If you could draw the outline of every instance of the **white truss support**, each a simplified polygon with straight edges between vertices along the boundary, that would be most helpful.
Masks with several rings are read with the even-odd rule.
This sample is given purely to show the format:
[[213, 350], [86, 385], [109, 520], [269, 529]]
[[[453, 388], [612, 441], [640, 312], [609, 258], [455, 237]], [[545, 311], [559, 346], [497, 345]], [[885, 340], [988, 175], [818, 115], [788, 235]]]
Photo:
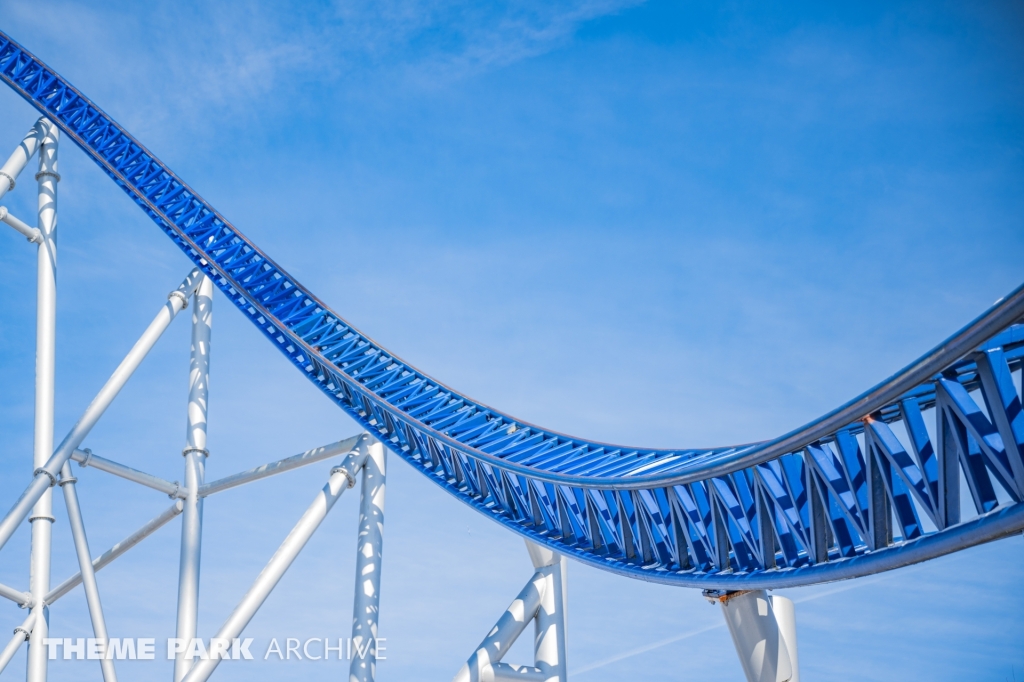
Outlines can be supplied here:
[[201, 498], [258, 480], [275, 475], [330, 458], [347, 455], [361, 446], [369, 438], [369, 434], [364, 433], [331, 444], [312, 449], [300, 454], [257, 467], [202, 485], [198, 491]]
[[[358, 473], [366, 458], [366, 453], [353, 453], [346, 457], [340, 465], [332, 469], [330, 478], [259, 575], [249, 590], [213, 639], [229, 643], [240, 635], [346, 489], [354, 486]], [[195, 662], [185, 677], [184, 682], [205, 682], [221, 662], [221, 657], [212, 657]]]
[[40, 145], [46, 132], [52, 124], [44, 117], [40, 117], [32, 127], [18, 146], [0, 169], [0, 199], [13, 188], [18, 177]]
[[[204, 482], [207, 454], [207, 432], [213, 284], [209, 277], [203, 275], [195, 294], [195, 304], [192, 317], [192, 326], [186, 444], [182, 454], [185, 458], [185, 485], [188, 491], [184, 501], [181, 534], [176, 637], [187, 642], [196, 637], [198, 610], [202, 530], [203, 500], [197, 493]], [[185, 677], [193, 663], [184, 650], [175, 655], [174, 680], [178, 682]]]
[[709, 600], [719, 603], [748, 682], [799, 682], [794, 606], [792, 601], [781, 596], [769, 597], [764, 590], [718, 593], [705, 593]]
[[31, 612], [26, 618], [22, 625], [14, 629], [13, 636], [0, 654], [0, 675], [17, 652], [23, 642], [27, 640], [31, 634], [36, 614]]
[[[489, 682], [503, 680], [528, 680], [538, 682], [567, 682], [566, 593], [566, 561], [564, 557], [542, 546], [525, 541], [536, 572], [454, 678], [453, 682]], [[532, 619], [536, 625], [534, 642], [535, 660], [534, 666], [515, 666], [500, 661], [525, 630]]]
[[82, 468], [91, 467], [164, 493], [173, 498], [187, 498], [188, 489], [176, 482], [171, 482], [96, 455], [90, 449], [76, 450], [72, 454], [71, 459], [79, 463]]
[[92, 429], [176, 315], [184, 308], [188, 298], [198, 285], [201, 272], [196, 268], [186, 278], [177, 290], [171, 292], [166, 303], [85, 411], [82, 416], [44, 465], [36, 470], [33, 480], [0, 523], [0, 549], [6, 544], [34, 505], [56, 482], [57, 475], [66, 462]]
[[[81, 571], [87, 602], [95, 638], [102, 643], [101, 648], [105, 651], [109, 640], [99, 592], [76, 488], [77, 479], [71, 474], [70, 463], [64, 463], [59, 484], [64, 494], [69, 522]], [[117, 678], [112, 658], [102, 657], [100, 663], [104, 682], [116, 682]]]
[[[37, 250], [37, 284], [35, 402], [33, 472], [46, 464], [53, 451], [57, 272], [57, 203], [59, 130], [44, 119], [41, 126], [43, 136], [38, 145], [39, 171], [36, 175], [38, 186], [38, 231], [41, 237]], [[45, 597], [50, 588], [52, 526], [53, 522], [51, 480], [42, 490], [31, 509], [30, 590], [33, 600], [32, 611], [36, 614], [35, 625], [29, 639], [27, 682], [45, 682], [47, 674], [47, 650], [43, 643], [48, 634]], [[23, 153], [20, 145], [14, 156]]]
[[[93, 570], [97, 572], [162, 527], [182, 512], [183, 508], [183, 501], [177, 500], [170, 507], [123, 540], [115, 545], [92, 561]], [[80, 572], [65, 580], [46, 595], [46, 604], [49, 606], [83, 582], [82, 573]]]
[[386, 451], [381, 442], [368, 438], [360, 442], [360, 449], [368, 452], [362, 470], [361, 494], [355, 577], [355, 589], [353, 605], [352, 647], [356, 653], [351, 659], [349, 682], [373, 682], [376, 670], [384, 513], [386, 481]]

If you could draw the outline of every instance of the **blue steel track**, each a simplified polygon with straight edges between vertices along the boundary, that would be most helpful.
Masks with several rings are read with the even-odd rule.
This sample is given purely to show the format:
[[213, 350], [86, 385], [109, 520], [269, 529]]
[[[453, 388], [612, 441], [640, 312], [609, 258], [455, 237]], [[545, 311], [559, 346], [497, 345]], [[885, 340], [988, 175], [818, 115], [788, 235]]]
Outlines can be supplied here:
[[633, 578], [684, 586], [726, 590], [788, 587], [857, 577], [907, 565], [1020, 532], [1024, 525], [1024, 420], [1019, 373], [1024, 355], [1024, 287], [1020, 287], [913, 364], [816, 421], [770, 441], [722, 448], [661, 450], [598, 443], [546, 430], [487, 407], [423, 374], [354, 328], [295, 280], [112, 119], [46, 65], [0, 31], [0, 78], [57, 126], [100, 166], [302, 373], [343, 410], [424, 475], [458, 499], [515, 532], [586, 563]]

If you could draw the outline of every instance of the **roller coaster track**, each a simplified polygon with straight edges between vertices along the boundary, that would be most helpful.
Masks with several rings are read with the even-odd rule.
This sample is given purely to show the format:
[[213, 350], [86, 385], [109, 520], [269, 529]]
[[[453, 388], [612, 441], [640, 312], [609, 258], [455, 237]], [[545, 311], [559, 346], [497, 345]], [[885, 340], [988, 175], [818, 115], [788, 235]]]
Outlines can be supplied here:
[[461, 501], [517, 533], [580, 561], [629, 577], [677, 585], [726, 590], [788, 587], [863, 576], [928, 559], [1022, 531], [1024, 524], [1024, 425], [1018, 376], [1024, 356], [1024, 287], [1018, 288], [957, 333], [901, 371], [834, 411], [774, 440], [724, 448], [661, 450], [610, 445], [571, 437], [529, 424], [476, 402], [415, 369], [351, 326], [281, 268], [135, 139], [69, 83], [10, 38], [0, 32], [0, 78], [52, 121], [104, 170], [309, 380], [348, 414], [421, 473]]

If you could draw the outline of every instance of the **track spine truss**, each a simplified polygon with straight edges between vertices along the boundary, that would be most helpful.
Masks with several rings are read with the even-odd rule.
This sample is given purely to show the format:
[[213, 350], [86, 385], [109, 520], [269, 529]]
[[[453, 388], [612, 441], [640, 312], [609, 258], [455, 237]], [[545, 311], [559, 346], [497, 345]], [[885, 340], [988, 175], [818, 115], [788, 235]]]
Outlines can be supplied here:
[[[1024, 432], [1019, 373], [1024, 355], [1024, 288], [1019, 288], [913, 365], [825, 417], [772, 441], [725, 448], [666, 450], [614, 446], [571, 437], [528, 424], [471, 400], [410, 366], [348, 324], [273, 261], [120, 126], [60, 76], [4, 34], [0, 32], [0, 77], [54, 123], [105, 171], [303, 374], [362, 426], [449, 493], [521, 535], [579, 560], [634, 578], [711, 589], [752, 589], [791, 586], [855, 577], [919, 561], [1020, 531], [1024, 526]], [[961, 478], [969, 494], [961, 499]]]

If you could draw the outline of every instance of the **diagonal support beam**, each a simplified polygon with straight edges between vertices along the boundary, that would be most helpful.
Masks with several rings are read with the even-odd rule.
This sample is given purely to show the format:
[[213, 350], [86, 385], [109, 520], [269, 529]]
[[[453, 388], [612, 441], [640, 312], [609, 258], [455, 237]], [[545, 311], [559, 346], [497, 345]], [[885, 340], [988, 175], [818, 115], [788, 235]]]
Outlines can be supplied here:
[[348, 454], [356, 450], [369, 438], [369, 434], [364, 433], [334, 443], [310, 450], [300, 454], [256, 467], [200, 486], [199, 491], [199, 496], [204, 497], [268, 477], [331, 458]]
[[[116, 559], [177, 516], [182, 512], [183, 504], [182, 500], [177, 500], [170, 507], [123, 540], [112, 547], [98, 557], [92, 560], [93, 571], [98, 571]], [[49, 592], [46, 596], [45, 601], [47, 605], [51, 605], [60, 598], [82, 583], [82, 574], [79, 573], [70, 577]]]
[[[527, 540], [526, 545], [536, 571], [468, 660], [453, 678], [453, 682], [490, 682], [502, 680], [533, 680], [547, 682], [566, 682], [567, 678], [565, 621], [566, 607], [565, 577], [566, 561], [563, 556]], [[535, 666], [514, 666], [500, 661], [527, 627], [532, 620], [535, 625]]]
[[28, 615], [22, 624], [14, 629], [13, 636], [0, 654], [0, 675], [3, 671], [16, 654], [22, 643], [26, 641], [30, 636], [32, 632], [36, 614], [33, 612]]
[[[333, 469], [329, 480], [275, 553], [241, 601], [215, 636], [214, 641], [224, 644], [239, 636], [251, 620], [346, 489], [355, 485], [356, 477], [366, 458], [366, 452], [350, 454], [339, 466]], [[205, 682], [223, 660], [218, 656], [213, 656], [195, 663], [184, 678], [184, 682]]]
[[83, 415], [64, 439], [44, 466], [38, 468], [32, 481], [12, 508], [0, 523], [0, 549], [11, 538], [18, 526], [28, 515], [33, 506], [56, 481], [57, 474], [92, 429], [176, 315], [184, 308], [188, 294], [195, 290], [203, 273], [195, 268], [185, 279], [177, 290], [171, 292], [166, 303], [122, 362], [85, 411]]
[[[70, 464], [66, 462], [63, 467], [59, 484], [64, 494], [69, 522], [81, 571], [86, 598], [95, 637], [102, 644], [104, 651], [109, 640], [98, 587], [76, 489], [77, 480], [71, 473]], [[113, 660], [103, 657], [100, 661], [104, 682], [116, 682], [117, 678]]]

